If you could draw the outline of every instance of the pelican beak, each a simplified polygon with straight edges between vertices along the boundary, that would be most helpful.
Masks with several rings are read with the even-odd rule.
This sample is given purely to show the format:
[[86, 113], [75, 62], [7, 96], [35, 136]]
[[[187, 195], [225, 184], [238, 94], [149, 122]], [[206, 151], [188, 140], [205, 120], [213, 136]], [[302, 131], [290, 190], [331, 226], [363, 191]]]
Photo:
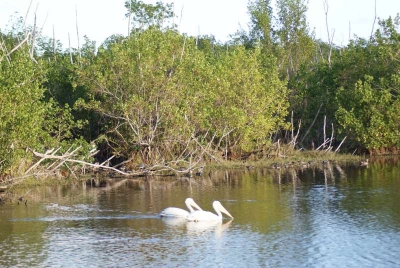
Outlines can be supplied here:
[[220, 211], [228, 216], [233, 219], [233, 217], [221, 204]]
[[196, 209], [202, 211], [201, 207], [196, 203], [193, 201], [189, 203], [192, 204], [190, 205], [196, 208]]

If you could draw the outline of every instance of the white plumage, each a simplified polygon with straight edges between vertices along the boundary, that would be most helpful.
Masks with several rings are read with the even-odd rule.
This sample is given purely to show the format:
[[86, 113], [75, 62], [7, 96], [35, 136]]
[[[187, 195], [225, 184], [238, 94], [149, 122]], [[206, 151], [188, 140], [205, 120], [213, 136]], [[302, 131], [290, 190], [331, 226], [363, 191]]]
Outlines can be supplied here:
[[186, 206], [188, 207], [189, 211], [187, 211], [183, 209], [175, 207], [169, 207], [164, 209], [160, 214], [161, 217], [180, 217], [184, 218], [188, 216], [190, 213], [195, 212], [194, 208], [198, 209], [198, 211], [202, 211], [202, 210], [199, 205], [198, 206], [192, 198], [187, 198], [185, 201]]
[[189, 221], [222, 221], [222, 216], [221, 212], [232, 218], [234, 217], [222, 206], [222, 204], [218, 201], [214, 201], [213, 203], [213, 207], [217, 214], [207, 211], [195, 211], [189, 214], [186, 219]]

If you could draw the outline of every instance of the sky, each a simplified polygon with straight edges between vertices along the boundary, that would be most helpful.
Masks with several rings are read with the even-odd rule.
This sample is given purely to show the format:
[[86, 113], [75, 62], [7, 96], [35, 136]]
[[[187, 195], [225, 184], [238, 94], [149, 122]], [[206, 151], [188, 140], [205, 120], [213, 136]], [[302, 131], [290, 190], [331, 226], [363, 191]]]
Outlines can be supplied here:
[[[97, 47], [108, 37], [114, 34], [128, 35], [128, 20], [125, 16], [126, 10], [124, 6], [124, 0], [0, 0], [0, 29], [4, 31], [10, 28], [10, 18], [18, 11], [18, 16], [26, 17], [27, 24], [33, 25], [36, 12], [37, 24], [41, 29], [44, 35], [52, 37], [54, 28], [55, 38], [61, 41], [64, 48], [68, 48], [68, 35], [69, 33], [72, 47], [77, 47], [76, 20], [78, 21], [79, 40], [82, 45], [84, 34], [91, 40], [95, 40]], [[347, 45], [349, 38], [353, 38], [355, 34], [360, 37], [369, 38], [374, 24], [376, 1], [376, 18], [386, 19], [390, 16], [394, 17], [400, 10], [400, 0], [308, 0], [308, 6], [307, 19], [310, 30], [314, 30], [316, 38], [327, 41], [327, 30], [324, 3], [328, 2], [328, 27], [330, 34], [334, 33], [333, 42], [338, 45]], [[247, 11], [248, 0], [158, 0], [167, 3], [174, 2], [175, 12], [179, 17], [176, 22], [179, 26], [179, 31], [193, 36], [202, 35], [214, 35], [216, 39], [223, 42], [229, 40], [229, 35], [240, 29], [248, 30], [249, 17]], [[146, 3], [155, 4], [157, 0], [141, 0]], [[377, 28], [377, 19], [374, 27]]]

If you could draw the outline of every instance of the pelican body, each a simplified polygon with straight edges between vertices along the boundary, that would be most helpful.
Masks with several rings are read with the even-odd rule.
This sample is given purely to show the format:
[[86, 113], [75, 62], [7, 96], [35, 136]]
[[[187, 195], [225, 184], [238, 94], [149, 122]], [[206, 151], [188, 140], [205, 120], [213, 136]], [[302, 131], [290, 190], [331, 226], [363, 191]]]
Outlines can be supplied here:
[[175, 207], [169, 207], [164, 209], [160, 214], [161, 217], [179, 217], [184, 218], [188, 216], [191, 212], [192, 213], [196, 211], [192, 208], [195, 207], [198, 211], [202, 211], [202, 210], [199, 205], [198, 206], [192, 198], [187, 198], [185, 201], [186, 206], [188, 207], [189, 211], [187, 211], [183, 209]]
[[222, 213], [223, 213], [232, 218], [234, 217], [222, 206], [222, 204], [218, 201], [214, 201], [213, 203], [213, 207], [217, 214], [207, 211], [195, 211], [191, 213], [186, 217], [187, 221], [193, 221], [197, 222], [204, 221], [222, 221]]

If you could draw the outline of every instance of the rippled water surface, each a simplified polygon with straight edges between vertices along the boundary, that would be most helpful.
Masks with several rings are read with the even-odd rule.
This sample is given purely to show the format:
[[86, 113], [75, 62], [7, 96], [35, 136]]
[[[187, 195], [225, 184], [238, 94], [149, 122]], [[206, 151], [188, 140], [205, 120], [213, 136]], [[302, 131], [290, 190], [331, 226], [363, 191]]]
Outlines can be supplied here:
[[[9, 196], [13, 201], [0, 205], [0, 267], [232, 267], [400, 267], [400, 166], [396, 164], [376, 161], [364, 168], [354, 164], [340, 165], [332, 164], [328, 166], [316, 165], [306, 169], [267, 169], [216, 171], [192, 179], [180, 177], [137, 179], [109, 179], [65, 186], [37, 187], [12, 192]], [[184, 208], [184, 199], [191, 196], [204, 210], [212, 210], [211, 202], [218, 199], [233, 216], [233, 220], [226, 219], [221, 223], [188, 223], [184, 220], [163, 219], [157, 216], [164, 207], [173, 206]], [[26, 195], [27, 203], [17, 203], [17, 198], [30, 190]]]

